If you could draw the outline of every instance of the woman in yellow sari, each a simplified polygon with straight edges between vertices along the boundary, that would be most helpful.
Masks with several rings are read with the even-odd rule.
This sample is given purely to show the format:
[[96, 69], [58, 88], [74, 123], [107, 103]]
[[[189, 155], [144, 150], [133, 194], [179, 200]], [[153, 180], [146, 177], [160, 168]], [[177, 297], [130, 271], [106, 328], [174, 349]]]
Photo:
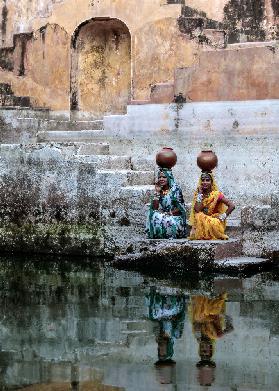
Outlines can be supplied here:
[[225, 233], [226, 223], [226, 219], [228, 216], [235, 208], [234, 204], [226, 198], [224, 197], [223, 193], [219, 191], [218, 187], [211, 172], [202, 172], [197, 189], [194, 195], [189, 222], [192, 227], [189, 240], [216, 240], [220, 239], [225, 240], [229, 238]]

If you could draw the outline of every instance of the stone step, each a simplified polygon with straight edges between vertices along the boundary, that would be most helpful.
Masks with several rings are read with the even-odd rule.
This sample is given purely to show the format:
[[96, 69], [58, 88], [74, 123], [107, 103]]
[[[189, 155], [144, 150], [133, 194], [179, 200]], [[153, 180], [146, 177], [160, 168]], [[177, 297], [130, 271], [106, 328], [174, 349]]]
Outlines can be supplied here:
[[[73, 162], [73, 164], [79, 162], [84, 163], [88, 166], [95, 166], [94, 163], [83, 161], [77, 159], [78, 153], [84, 146], [89, 147], [94, 154], [99, 157], [103, 156], [107, 156], [109, 153], [109, 144], [104, 142], [87, 143], [79, 142], [44, 142], [40, 143], [36, 143], [26, 144], [22, 148], [21, 144], [0, 144], [0, 150], [2, 154], [8, 154], [13, 153], [18, 159], [21, 155], [20, 151], [22, 150], [21, 148], [33, 158], [41, 158], [45, 160], [52, 159], [56, 158]], [[14, 154], [17, 152], [17, 155]]]
[[147, 170], [145, 171], [151, 170], [155, 170], [156, 165], [155, 160], [152, 156], [152, 158], [146, 157], [136, 157], [132, 156], [131, 159], [132, 168], [135, 170]]
[[90, 142], [92, 143], [88, 143], [84, 144], [82, 142], [80, 146], [78, 149], [77, 154], [79, 155], [83, 155], [85, 151], [89, 153], [89, 151], [91, 155], [108, 155], [109, 153], [109, 144], [107, 143], [100, 143], [102, 142], [96, 143], [94, 143]]
[[139, 185], [153, 185], [154, 187], [154, 171], [136, 170], [138, 171], [132, 170], [127, 173], [128, 175], [128, 186]]
[[5, 116], [5, 120], [7, 119], [16, 123], [18, 118], [29, 117], [36, 117], [37, 119], [42, 118], [46, 119], [49, 115], [49, 109], [47, 108], [35, 107], [36, 108], [13, 106], [0, 107], [0, 114]]
[[191, 241], [185, 238], [186, 239], [175, 239], [171, 240], [161, 239], [138, 239], [137, 244], [133, 243], [134, 247], [138, 251], [132, 251], [124, 256], [122, 255], [116, 255], [114, 263], [119, 264], [133, 264], [137, 265], [140, 261], [142, 265], [156, 265], [158, 262], [162, 265], [169, 266], [176, 265], [182, 269], [194, 268], [197, 269], [208, 268], [210, 269], [214, 267], [216, 261], [229, 258], [241, 256], [242, 249], [242, 245], [241, 241], [237, 239], [233, 239], [213, 241]]
[[77, 121], [57, 119], [46, 119], [33, 117], [27, 118], [29, 117], [19, 117], [18, 120], [20, 126], [26, 129], [30, 127], [30, 126], [34, 127], [40, 131], [75, 131], [92, 130], [96, 130], [103, 129], [103, 120], [77, 120]]
[[109, 144], [107, 143], [94, 143], [90, 142], [92, 143], [81, 144], [81, 145], [77, 152], [77, 155], [105, 155], [109, 154]]
[[122, 170], [98, 170], [97, 172], [99, 176], [103, 178], [103, 185], [105, 182], [107, 186], [115, 188], [116, 183], [119, 187], [120, 182], [122, 187], [126, 186], [141, 185], [148, 185], [154, 183], [154, 175], [153, 171], [144, 171]]
[[88, 155], [80, 154], [80, 150], [79, 153], [76, 157], [77, 160], [82, 162], [94, 164], [99, 170], [120, 169], [128, 170], [132, 168], [131, 165], [131, 158], [128, 156], [106, 155]]
[[118, 192], [109, 194], [103, 205], [106, 205], [101, 210], [102, 221], [107, 225], [114, 227], [121, 226], [139, 227], [144, 235], [144, 230], [147, 212], [149, 205], [150, 195], [154, 188], [154, 185], [143, 185], [129, 186], [121, 187]]
[[[58, 142], [87, 142], [94, 141], [101, 138], [103, 135], [103, 130], [82, 130], [80, 131], [39, 131], [37, 134], [37, 141], [40, 142], [53, 142], [51, 141]], [[81, 151], [80, 154], [87, 154], [85, 153]]]
[[228, 257], [224, 259], [219, 260], [215, 260], [214, 263], [215, 268], [221, 271], [239, 271], [260, 269], [272, 264], [272, 259], [256, 257], [240, 256], [236, 256], [238, 257]]
[[190, 241], [190, 245], [194, 248], [199, 249], [208, 250], [211, 254], [215, 260], [219, 260], [224, 259], [228, 257], [236, 257], [242, 255], [242, 243], [240, 239], [231, 238], [227, 240], [212, 240], [208, 241], [204, 240], [194, 240]]
[[114, 226], [125, 226], [138, 227], [144, 230], [147, 214], [149, 207], [150, 195], [154, 187], [153, 185], [145, 185], [141, 186], [130, 186], [122, 187], [117, 194], [111, 194], [111, 198], [106, 200], [105, 206], [101, 210], [102, 221], [107, 225]]

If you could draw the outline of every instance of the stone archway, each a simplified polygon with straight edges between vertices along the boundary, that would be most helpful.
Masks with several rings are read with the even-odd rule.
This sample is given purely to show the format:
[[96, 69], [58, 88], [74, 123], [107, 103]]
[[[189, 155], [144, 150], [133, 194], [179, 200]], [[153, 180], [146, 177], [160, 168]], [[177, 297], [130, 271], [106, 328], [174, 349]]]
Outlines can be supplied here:
[[76, 29], [72, 39], [71, 87], [71, 109], [89, 112], [96, 117], [101, 117], [105, 114], [109, 114], [124, 113], [131, 94], [131, 39], [129, 31], [126, 25], [118, 19], [102, 18], [95, 18], [82, 24]]

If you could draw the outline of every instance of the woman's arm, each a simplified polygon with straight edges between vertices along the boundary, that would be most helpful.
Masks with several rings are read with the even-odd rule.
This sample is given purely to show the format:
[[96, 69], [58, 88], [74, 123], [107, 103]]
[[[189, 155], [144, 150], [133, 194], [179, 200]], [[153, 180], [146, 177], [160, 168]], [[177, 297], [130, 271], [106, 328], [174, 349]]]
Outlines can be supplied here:
[[226, 211], [226, 214], [228, 217], [235, 208], [235, 205], [231, 201], [224, 197], [223, 197], [221, 202], [222, 202], [229, 207], [228, 208]]

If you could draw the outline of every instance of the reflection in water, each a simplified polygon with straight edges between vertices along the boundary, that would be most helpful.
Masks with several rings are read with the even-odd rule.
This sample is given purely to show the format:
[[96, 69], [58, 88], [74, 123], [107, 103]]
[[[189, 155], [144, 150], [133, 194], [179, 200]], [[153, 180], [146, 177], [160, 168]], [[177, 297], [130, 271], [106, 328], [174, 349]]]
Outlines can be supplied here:
[[147, 303], [149, 308], [149, 319], [158, 322], [156, 341], [158, 345], [158, 361], [154, 364], [156, 365], [158, 381], [162, 384], [171, 384], [175, 383], [175, 361], [172, 359], [174, 354], [174, 340], [181, 338], [183, 332], [185, 315], [185, 298], [183, 294], [166, 293], [161, 293], [159, 289], [151, 288]]
[[227, 333], [233, 330], [231, 318], [225, 314], [225, 302], [227, 298], [227, 293], [223, 293], [217, 297], [211, 298], [204, 296], [192, 296], [189, 308], [189, 314], [192, 322], [193, 332], [199, 345], [199, 351], [200, 360], [197, 364], [198, 372], [198, 377], [200, 385], [209, 386], [214, 382], [214, 375], [216, 364], [212, 359], [214, 352], [217, 339], [222, 337]]
[[[139, 273], [122, 271], [96, 264], [78, 265], [60, 260], [56, 262], [44, 261], [18, 260], [7, 258], [0, 261], [0, 390], [29, 390], [43, 391], [66, 390], [85, 391], [100, 390], [105, 391], [188, 390], [202, 391], [205, 385], [214, 385], [214, 389], [274, 391], [279, 389], [279, 317], [279, 277], [275, 274], [257, 275], [249, 278], [208, 275], [207, 279], [186, 277], [182, 284], [175, 282], [150, 278]], [[235, 328], [233, 329], [231, 317], [233, 317]]]

